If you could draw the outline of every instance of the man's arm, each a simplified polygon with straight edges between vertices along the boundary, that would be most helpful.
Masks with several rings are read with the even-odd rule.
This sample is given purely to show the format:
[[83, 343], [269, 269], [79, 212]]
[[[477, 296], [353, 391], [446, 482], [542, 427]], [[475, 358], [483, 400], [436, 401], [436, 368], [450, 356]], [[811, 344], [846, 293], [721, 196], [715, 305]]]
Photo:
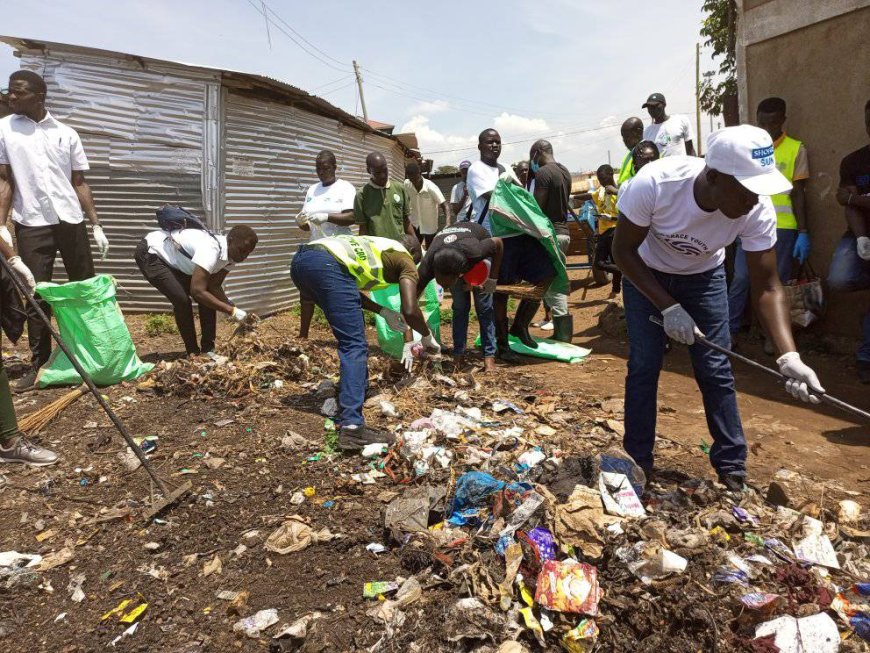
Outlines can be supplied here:
[[11, 209], [14, 190], [14, 180], [10, 164], [0, 164], [0, 226], [5, 226]]
[[349, 209], [338, 213], [329, 213], [327, 221], [340, 226], [350, 226], [354, 224], [355, 218], [355, 214], [353, 209]]
[[498, 279], [503, 256], [503, 240], [499, 237], [494, 237], [490, 239], [495, 243], [495, 254], [493, 255], [491, 264], [489, 278], [494, 279]]
[[[211, 288], [211, 275], [203, 268], [195, 265], [191, 281], [190, 288], [191, 296], [200, 304], [217, 311], [232, 315], [234, 307], [221, 299], [215, 294]], [[221, 289], [220, 294], [225, 299], [227, 298]]]
[[612, 252], [616, 265], [638, 290], [644, 295], [661, 311], [678, 303], [660, 284], [640, 256], [638, 251], [648, 234], [649, 228], [636, 225], [620, 212], [613, 239]]
[[90, 187], [86, 181], [83, 171], [72, 171], [71, 179], [74, 189], [79, 200], [84, 213], [92, 225], [97, 225], [99, 222]]
[[445, 218], [445, 226], [450, 226], [453, 222], [453, 214], [451, 210], [451, 204], [445, 200], [440, 205], [444, 212]]
[[860, 195], [856, 186], [842, 186], [838, 188], [836, 196], [838, 203], [845, 207], [851, 207], [859, 209], [870, 210], [870, 195]]
[[413, 280], [403, 276], [399, 281], [399, 285], [401, 305], [401, 313], [407, 325], [424, 337], [430, 335], [430, 331], [424, 317], [419, 305], [417, 291], [417, 283]]
[[803, 232], [807, 231], [806, 208], [806, 179], [793, 180], [791, 195], [791, 199], [793, 211], [796, 219], [799, 231]]
[[221, 301], [229, 305], [233, 305], [223, 290], [223, 283], [230, 269], [225, 268], [217, 273], [209, 276], [208, 289], [213, 295]]
[[696, 156], [695, 148], [694, 147], [693, 142], [691, 139], [687, 139], [685, 143], [686, 151], [687, 155], [690, 156]]
[[780, 354], [796, 350], [791, 330], [789, 309], [786, 295], [778, 276], [775, 248], [757, 252], [745, 251], [749, 274], [751, 291], [761, 322], [771, 337]]
[[547, 203], [549, 194], [549, 184], [542, 184], [536, 182], [533, 195], [535, 199], [542, 211]]

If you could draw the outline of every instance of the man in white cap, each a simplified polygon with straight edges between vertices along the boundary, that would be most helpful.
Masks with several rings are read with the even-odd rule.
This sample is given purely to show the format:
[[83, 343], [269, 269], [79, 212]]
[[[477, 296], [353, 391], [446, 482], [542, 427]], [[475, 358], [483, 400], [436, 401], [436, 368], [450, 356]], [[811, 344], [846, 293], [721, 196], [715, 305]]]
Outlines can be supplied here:
[[[709, 136], [706, 159], [671, 156], [645, 165], [618, 200], [619, 218], [613, 245], [613, 258], [625, 277], [623, 292], [630, 345], [625, 397], [625, 449], [646, 472], [652, 472], [657, 409], [656, 397], [665, 344], [664, 334], [688, 346], [713, 442], [709, 456], [721, 482], [730, 490], [741, 491], [745, 484], [747, 446], [737, 406], [734, 379], [728, 357], [694, 341], [700, 335], [723, 347], [730, 347], [727, 293], [724, 265], [725, 247], [740, 237], [745, 251], [757, 312], [780, 354], [777, 362], [781, 373], [788, 378], [786, 389], [798, 399], [819, 403], [816, 393], [824, 392], [814, 371], [801, 361], [792, 336], [786, 299], [776, 268], [776, 213], [768, 196], [789, 191], [791, 185], [775, 166], [772, 140], [767, 132], [747, 124], [720, 130]], [[652, 319], [663, 321], [663, 331]]]

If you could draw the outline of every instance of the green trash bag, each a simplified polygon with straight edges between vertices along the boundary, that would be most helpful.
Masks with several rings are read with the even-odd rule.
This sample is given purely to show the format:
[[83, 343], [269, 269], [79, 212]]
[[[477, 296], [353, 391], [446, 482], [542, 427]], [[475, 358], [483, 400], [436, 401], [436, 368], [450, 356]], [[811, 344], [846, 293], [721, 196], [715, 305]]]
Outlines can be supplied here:
[[[571, 364], [583, 362], [592, 350], [568, 343], [547, 339], [532, 338], [538, 345], [537, 349], [528, 348], [518, 337], [509, 334], [509, 344], [512, 351], [519, 354], [547, 359]], [[480, 335], [475, 342], [476, 347], [480, 347]]]
[[[440, 306], [437, 285], [433, 279], [427, 286], [419, 301], [421, 310], [432, 334], [440, 343]], [[376, 315], [375, 320], [379, 346], [387, 354], [397, 359], [401, 358], [404, 345], [404, 338], [402, 333], [392, 330], [382, 317]], [[386, 288], [374, 290], [370, 293], [371, 299], [377, 304], [401, 312], [400, 292], [398, 284], [392, 284]], [[414, 331], [414, 338], [418, 339], [422, 336]]]
[[552, 292], [565, 294], [569, 292], [569, 285], [566, 267], [566, 259], [559, 246], [552, 222], [542, 213], [538, 204], [534, 197], [524, 189], [500, 179], [492, 193], [489, 206], [492, 236], [507, 237], [525, 234], [534, 237], [543, 245], [551, 260], [556, 274], [550, 286]]
[[[43, 282], [37, 283], [36, 292], [52, 307], [61, 337], [82, 367], [97, 385], [106, 386], [135, 379], [153, 369], [153, 365], [141, 361], [138, 357], [117, 301], [114, 279], [110, 275], [101, 274], [86, 280], [61, 284]], [[67, 357], [59, 348], [55, 348], [48, 362], [39, 371], [37, 382], [40, 388], [61, 385], [77, 385], [82, 383], [82, 379]]]

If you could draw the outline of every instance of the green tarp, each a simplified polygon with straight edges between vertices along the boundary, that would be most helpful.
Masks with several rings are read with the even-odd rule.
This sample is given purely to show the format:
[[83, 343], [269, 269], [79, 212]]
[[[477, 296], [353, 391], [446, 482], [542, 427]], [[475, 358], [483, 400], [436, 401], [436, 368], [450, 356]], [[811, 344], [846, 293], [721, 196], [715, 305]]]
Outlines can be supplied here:
[[[433, 279], [427, 286], [419, 301], [421, 310], [434, 337], [440, 342], [440, 308], [437, 285]], [[404, 342], [404, 338], [402, 333], [392, 330], [382, 317], [376, 315], [375, 320], [379, 345], [384, 352], [397, 359], [401, 358]], [[392, 284], [386, 288], [375, 290], [370, 293], [371, 299], [379, 305], [401, 312], [401, 305], [399, 288], [398, 284]], [[418, 339], [422, 336], [414, 331], [414, 338]]]
[[552, 292], [567, 294], [569, 290], [565, 256], [560, 250], [552, 223], [541, 211], [534, 197], [528, 192], [515, 184], [499, 179], [492, 195], [489, 203], [491, 231], [493, 236], [506, 237], [527, 234], [539, 240], [551, 258], [556, 274], [550, 288]]
[[[532, 338], [539, 346], [535, 349], [529, 348], [516, 337], [510, 334], [509, 339], [510, 348], [515, 353], [573, 364], [581, 362], [591, 354], [591, 350], [568, 343], [546, 339]], [[476, 347], [480, 347], [480, 337], [478, 336], [475, 342]]]
[[[35, 291], [52, 307], [60, 334], [74, 356], [97, 385], [106, 386], [135, 379], [153, 368], [152, 364], [144, 363], [139, 359], [117, 302], [114, 280], [110, 275], [101, 274], [87, 280], [62, 284], [39, 282]], [[47, 363], [41, 369], [36, 379], [40, 388], [56, 385], [78, 385], [83, 381], [64, 353], [56, 347]]]

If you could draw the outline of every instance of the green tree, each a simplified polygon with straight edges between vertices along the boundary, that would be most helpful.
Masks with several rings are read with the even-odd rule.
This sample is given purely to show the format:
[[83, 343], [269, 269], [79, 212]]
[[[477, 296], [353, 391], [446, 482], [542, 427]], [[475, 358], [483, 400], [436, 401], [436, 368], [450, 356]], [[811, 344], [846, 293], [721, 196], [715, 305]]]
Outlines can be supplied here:
[[705, 45], [712, 48], [714, 58], [719, 60], [718, 71], [708, 71], [704, 73], [700, 93], [701, 110], [716, 116], [723, 115], [726, 125], [738, 124], [739, 120], [736, 68], [736, 43], [737, 9], [735, 0], [704, 0], [702, 8], [706, 15], [700, 31], [701, 36], [705, 37]]
[[451, 165], [442, 165], [435, 169], [433, 174], [454, 174], [459, 172], [458, 167]]

